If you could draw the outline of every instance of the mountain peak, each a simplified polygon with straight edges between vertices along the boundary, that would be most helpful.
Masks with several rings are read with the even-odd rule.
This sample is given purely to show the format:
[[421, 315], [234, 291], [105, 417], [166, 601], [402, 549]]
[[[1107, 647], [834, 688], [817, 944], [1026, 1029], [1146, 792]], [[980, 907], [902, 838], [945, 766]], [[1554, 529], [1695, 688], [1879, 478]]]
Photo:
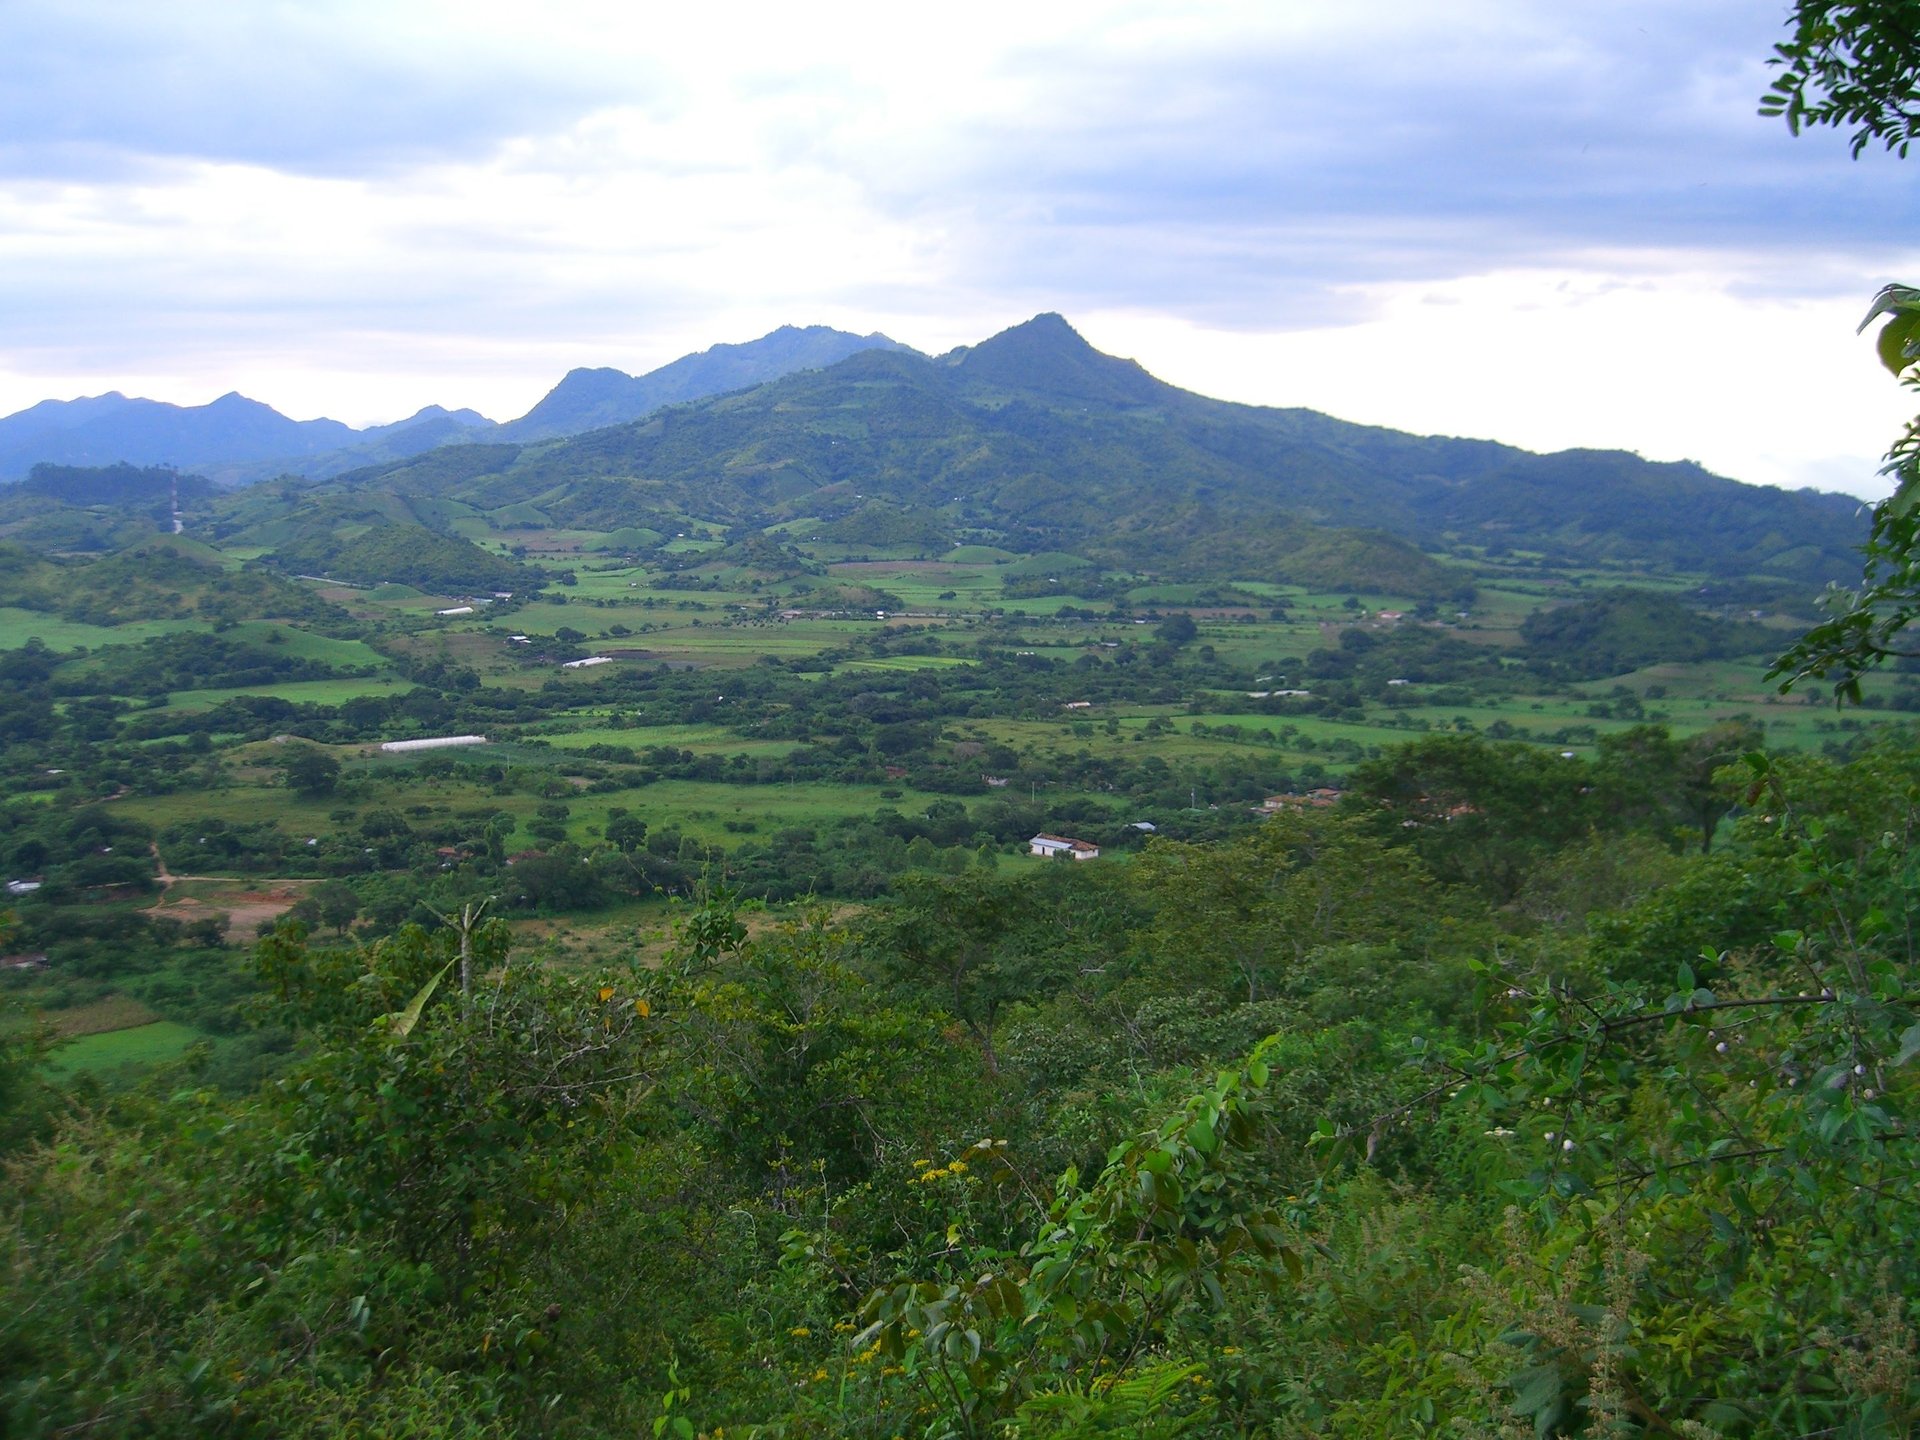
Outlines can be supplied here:
[[518, 441], [549, 438], [634, 421], [662, 407], [738, 390], [805, 369], [821, 369], [866, 348], [902, 348], [882, 335], [856, 336], [825, 327], [783, 325], [759, 339], [738, 344], [720, 343], [635, 378], [614, 368], [576, 368], [523, 417], [503, 427], [503, 438]]
[[1098, 351], [1058, 313], [1046, 312], [949, 357], [967, 381], [987, 388], [1037, 391], [1060, 399], [1120, 406], [1150, 404], [1163, 400], [1172, 388], [1155, 379], [1132, 360], [1116, 358]]

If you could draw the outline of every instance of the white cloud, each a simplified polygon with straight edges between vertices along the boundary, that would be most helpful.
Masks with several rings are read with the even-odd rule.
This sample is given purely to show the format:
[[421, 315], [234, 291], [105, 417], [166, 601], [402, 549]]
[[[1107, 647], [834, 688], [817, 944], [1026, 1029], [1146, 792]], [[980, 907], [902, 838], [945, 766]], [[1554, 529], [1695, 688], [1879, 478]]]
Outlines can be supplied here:
[[[1692, 458], [1749, 479], [1832, 477], [1885, 442], [1899, 401], [1846, 332], [1866, 294], [1910, 259], [1911, 178], [1891, 160], [1849, 164], [1837, 136], [1789, 137], [1752, 114], [1777, 20], [1743, 0], [1631, 0], [1601, 8], [1480, 0], [1447, 7], [1369, 0], [1339, 6], [989, 1], [960, 12], [873, 3], [648, 8], [597, 0], [535, 8], [499, 0], [274, 5], [20, 0], [0, 11], [0, 406], [111, 388], [194, 402], [237, 387], [294, 414], [387, 421], [431, 401], [514, 415], [574, 364], [650, 365], [791, 321], [880, 330], [934, 351], [1051, 308], [1176, 382], [1269, 404], [1309, 404], [1403, 428], [1468, 430], [1527, 445], [1604, 444]], [[1723, 381], [1729, 335], [1752, 347], [1754, 376]], [[1400, 345], [1449, 363], [1382, 370], [1377, 355]], [[1759, 358], [1785, 343], [1802, 369]]]
[[1355, 302], [1378, 318], [1334, 329], [1268, 334], [1210, 330], [1150, 315], [1119, 313], [1088, 316], [1082, 330], [1099, 347], [1140, 357], [1164, 379], [1223, 398], [1321, 409], [1347, 419], [1424, 433], [1495, 439], [1538, 451], [1578, 448], [1633, 449], [1654, 460], [1692, 459], [1717, 473], [1754, 483], [1838, 489], [1874, 497], [1886, 493], [1877, 459], [1912, 413], [1912, 398], [1878, 367], [1869, 344], [1852, 333], [1864, 304], [1793, 299], [1759, 300], [1731, 291], [1723, 276], [1677, 269], [1624, 281], [1617, 271], [1501, 272], [1461, 281], [1369, 287]]

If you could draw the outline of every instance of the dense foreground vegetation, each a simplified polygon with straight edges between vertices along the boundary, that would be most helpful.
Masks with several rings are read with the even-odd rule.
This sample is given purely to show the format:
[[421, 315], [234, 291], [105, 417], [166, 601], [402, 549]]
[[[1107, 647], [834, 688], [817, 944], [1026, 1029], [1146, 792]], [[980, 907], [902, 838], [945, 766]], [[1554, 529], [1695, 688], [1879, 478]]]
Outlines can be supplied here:
[[716, 1435], [1907, 1434], [1920, 1409], [1906, 1301], [1915, 1291], [1913, 828], [1920, 811], [1920, 749], [1884, 743], [1847, 762], [1751, 755], [1720, 774], [1720, 803], [1742, 806], [1731, 838], [1708, 854], [1672, 809], [1619, 803], [1529, 825], [1495, 746], [1386, 755], [1339, 809], [1286, 813], [1222, 844], [1154, 843], [1136, 864], [922, 877], [843, 925], [818, 916], [750, 937], [726, 891], [707, 891], [660, 964], [547, 965], [474, 906], [368, 944], [329, 943], [289, 921], [255, 947], [258, 1023], [292, 1028], [293, 1050], [258, 1089], [222, 1093], [185, 1068], [132, 1093], [51, 1088], [29, 1031], [10, 1037], [3, 1096], [9, 1195], [0, 1242], [10, 1302], [0, 1317], [0, 1392], [12, 1435]]

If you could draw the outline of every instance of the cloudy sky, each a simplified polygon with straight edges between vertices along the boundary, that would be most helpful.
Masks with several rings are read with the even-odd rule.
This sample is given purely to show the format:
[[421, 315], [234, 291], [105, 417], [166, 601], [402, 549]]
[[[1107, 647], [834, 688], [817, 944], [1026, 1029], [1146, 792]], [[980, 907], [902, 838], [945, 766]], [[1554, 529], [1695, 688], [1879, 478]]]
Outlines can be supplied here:
[[1484, 436], [1541, 449], [1594, 444], [1698, 461], [1740, 479], [1877, 493], [1876, 460], [1910, 408], [1852, 328], [1879, 284], [1920, 277], [1914, 202], [1920, 159], [1850, 158], [1837, 132], [1792, 137], [1754, 114], [1785, 0], [1249, 0], [794, 5], [402, 0], [5, 0], [0, 5], [0, 411], [112, 389], [193, 405], [235, 388], [293, 415], [375, 424], [436, 402], [512, 419], [576, 364], [644, 371], [694, 349], [808, 322], [886, 334], [934, 353], [1053, 309], [1099, 346], [1193, 390], [1427, 432]]

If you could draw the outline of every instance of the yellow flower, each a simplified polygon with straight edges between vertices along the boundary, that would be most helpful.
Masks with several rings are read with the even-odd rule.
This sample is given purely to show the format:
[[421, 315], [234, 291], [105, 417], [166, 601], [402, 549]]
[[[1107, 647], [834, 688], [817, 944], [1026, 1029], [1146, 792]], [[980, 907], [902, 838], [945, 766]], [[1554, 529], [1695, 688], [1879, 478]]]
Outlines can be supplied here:
[[954, 1174], [962, 1174], [966, 1172], [968, 1168], [964, 1161], [956, 1159], [948, 1163], [948, 1170]]
[[811, 1329], [805, 1326], [797, 1326], [790, 1329], [789, 1335], [798, 1338], [808, 1338], [811, 1334]]
[[813, 1374], [812, 1379], [817, 1382], [828, 1380], [828, 1371], [824, 1368], [818, 1368]]

